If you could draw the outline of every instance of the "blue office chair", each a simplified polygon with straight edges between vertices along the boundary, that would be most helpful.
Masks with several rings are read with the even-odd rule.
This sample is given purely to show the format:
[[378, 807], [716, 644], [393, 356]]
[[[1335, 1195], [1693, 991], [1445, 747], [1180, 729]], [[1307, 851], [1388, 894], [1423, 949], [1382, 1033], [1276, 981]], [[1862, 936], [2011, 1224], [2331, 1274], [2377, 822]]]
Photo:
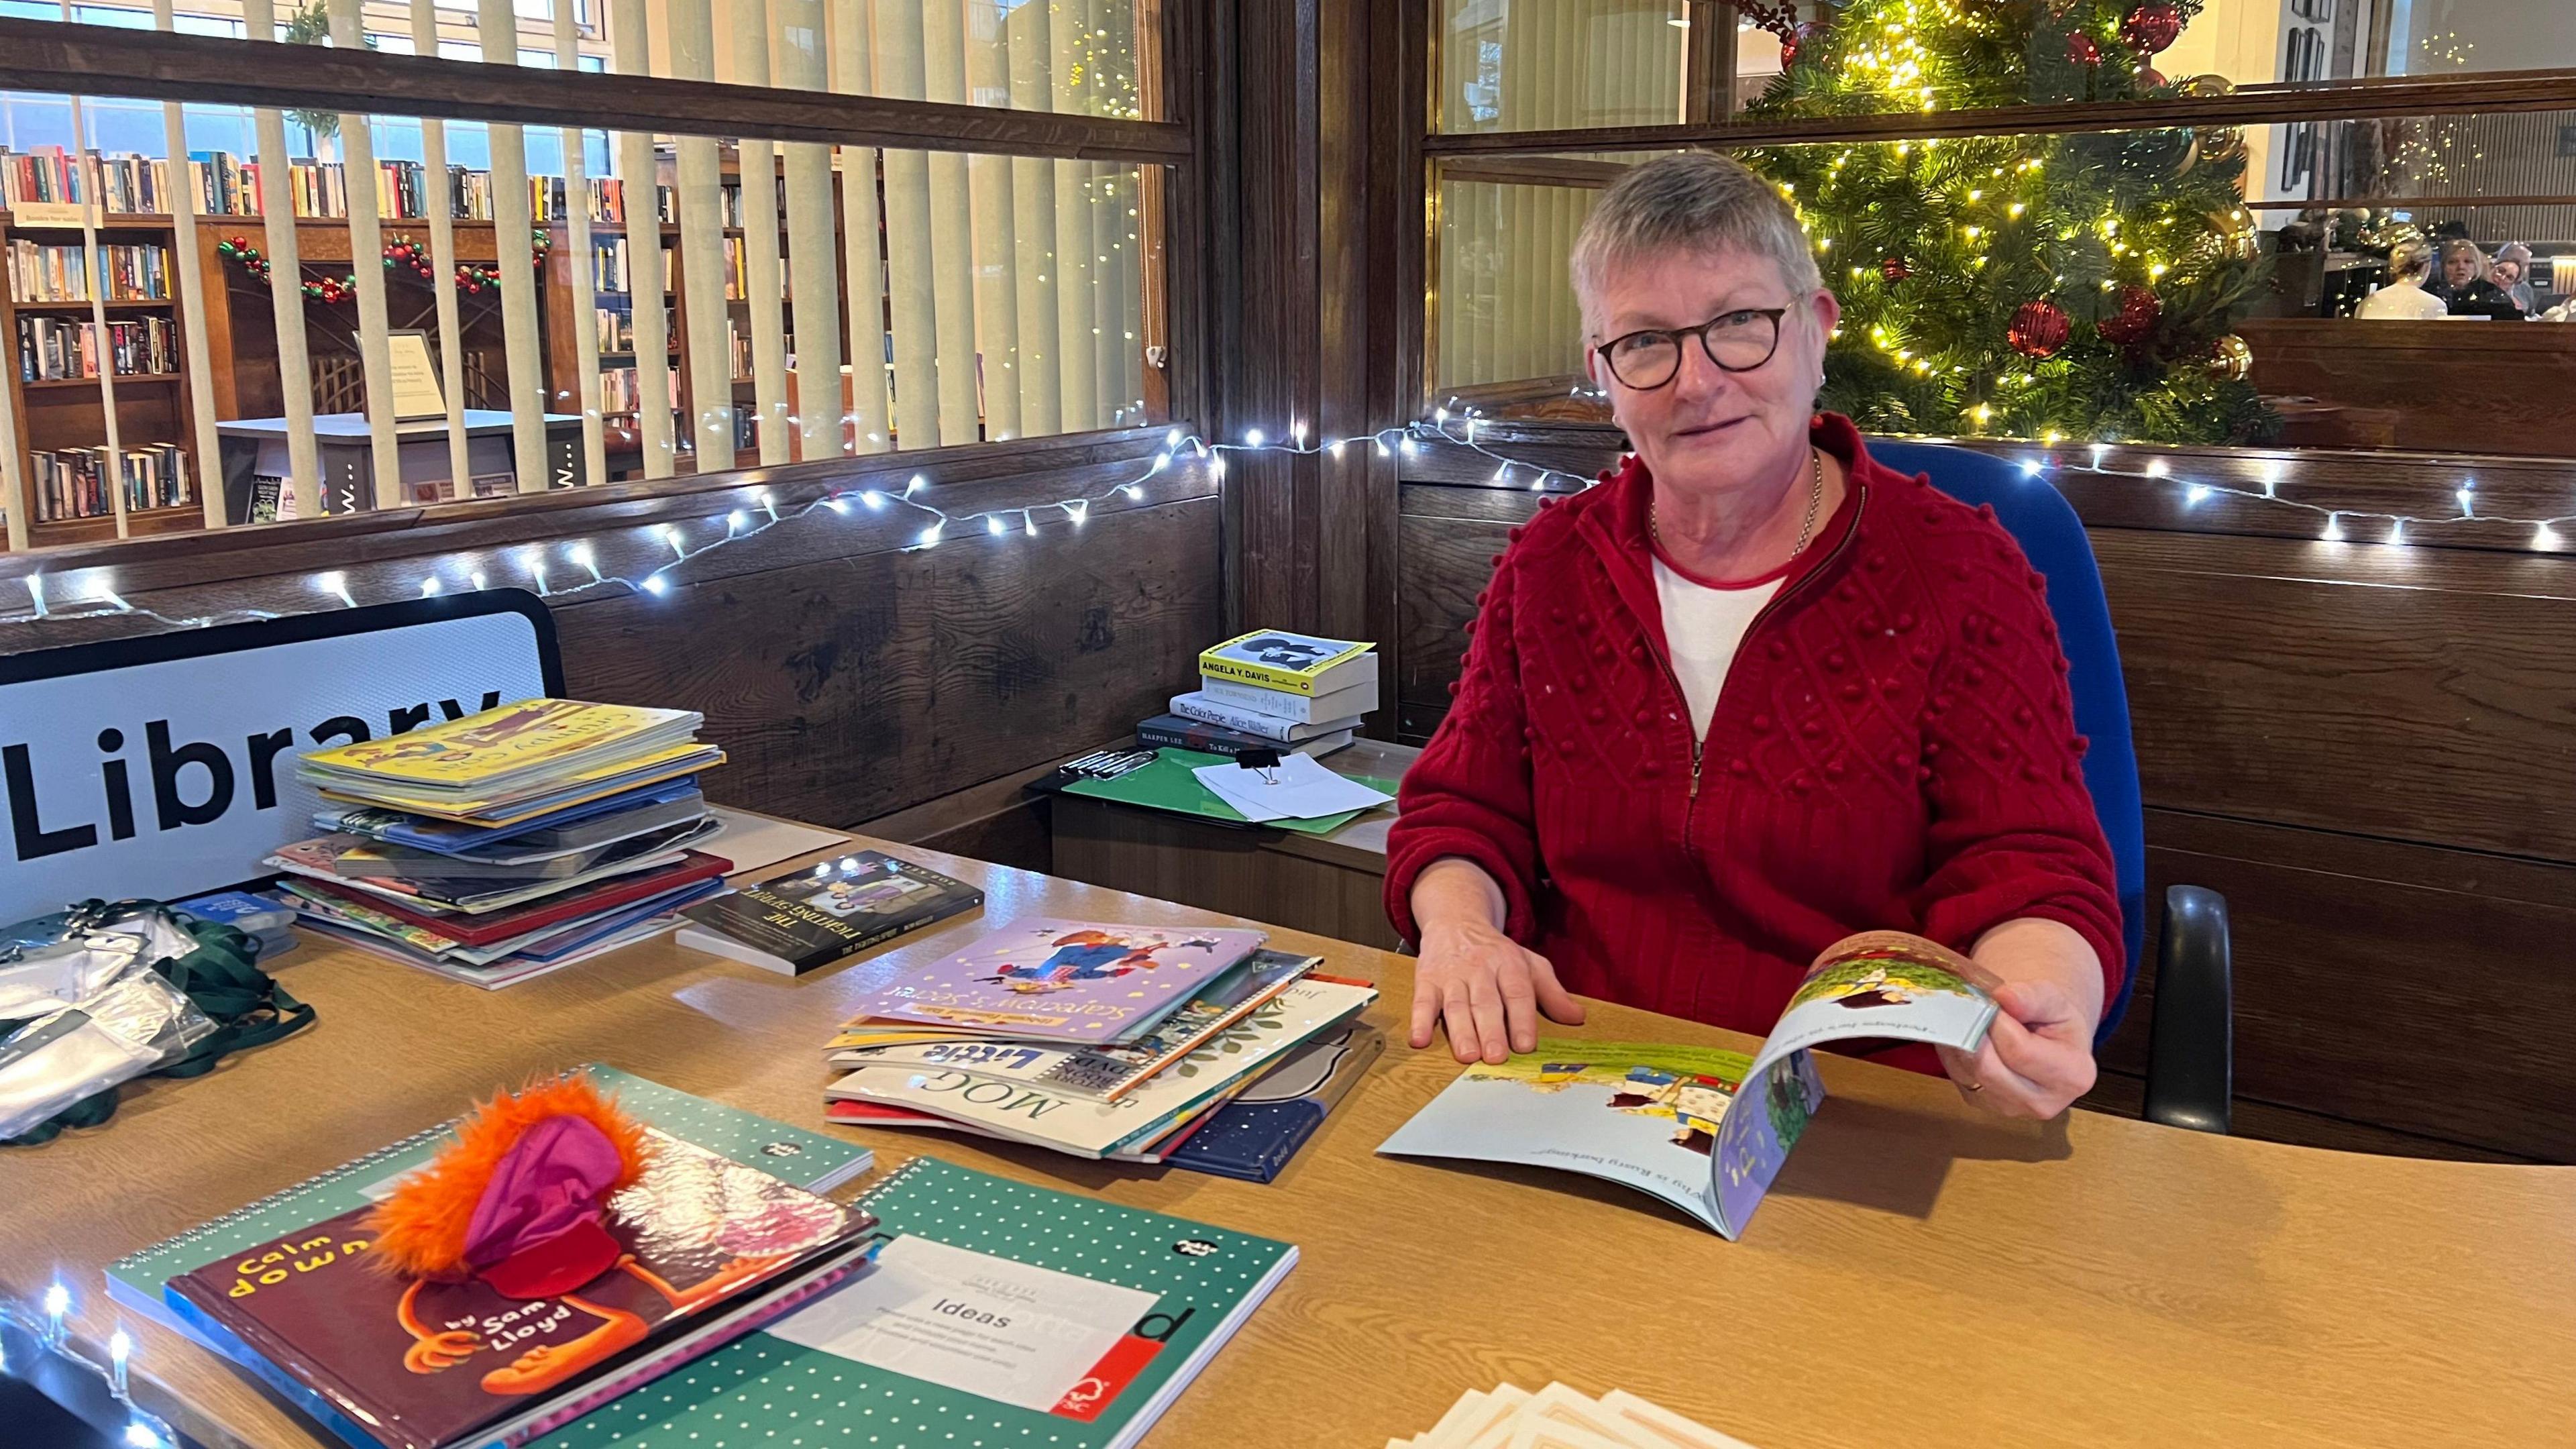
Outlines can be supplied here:
[[[2076, 728], [2091, 741], [2083, 763], [2086, 781], [2113, 855], [2129, 968], [2117, 999], [2107, 1004], [2096, 1042], [2107, 1039], [2125, 1015], [2140, 966], [2145, 920], [2145, 874], [2142, 803], [2124, 677], [2098, 569], [2080, 519], [2055, 488], [2004, 458], [1948, 445], [1871, 441], [1870, 456], [1897, 471], [1924, 475], [1941, 491], [1971, 505], [1987, 504], [2048, 583], [2047, 598], [2068, 660]], [[2165, 896], [2144, 1115], [2163, 1124], [2227, 1133], [2232, 1085], [2232, 976], [2225, 900], [2205, 888], [2175, 884]]]

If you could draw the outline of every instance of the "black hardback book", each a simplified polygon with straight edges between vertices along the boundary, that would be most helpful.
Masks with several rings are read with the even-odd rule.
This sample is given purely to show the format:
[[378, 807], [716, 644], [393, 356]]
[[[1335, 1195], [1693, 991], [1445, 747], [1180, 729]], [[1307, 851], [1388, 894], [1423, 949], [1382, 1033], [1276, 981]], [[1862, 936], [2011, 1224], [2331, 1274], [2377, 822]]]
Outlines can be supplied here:
[[879, 944], [981, 905], [985, 896], [979, 888], [881, 852], [861, 851], [801, 867], [687, 908], [678, 943], [788, 975], [800, 975], [835, 963]]

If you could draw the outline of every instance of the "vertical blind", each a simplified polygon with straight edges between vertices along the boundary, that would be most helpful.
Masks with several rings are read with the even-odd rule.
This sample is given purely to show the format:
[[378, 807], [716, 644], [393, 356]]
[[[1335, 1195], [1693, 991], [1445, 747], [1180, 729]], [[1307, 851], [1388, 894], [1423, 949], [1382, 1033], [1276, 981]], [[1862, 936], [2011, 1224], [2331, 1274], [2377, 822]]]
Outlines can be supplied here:
[[[279, 517], [471, 496], [494, 470], [483, 437], [507, 429], [507, 470], [520, 492], [615, 476], [643, 477], [1112, 427], [1144, 418], [1147, 303], [1135, 165], [684, 135], [342, 114], [330, 135], [305, 114], [253, 109], [237, 144], [248, 198], [215, 208], [186, 157], [230, 150], [201, 107], [167, 103], [159, 158], [169, 162], [169, 245], [185, 374], [182, 432], [206, 525], [227, 521], [216, 424], [248, 409], [255, 387], [218, 402], [209, 345], [234, 347], [233, 371], [273, 367], [286, 447]], [[369, 33], [362, 0], [325, 0], [332, 46], [380, 46], [530, 70], [581, 67], [762, 86], [1120, 117], [1141, 117], [1134, 0], [604, 0], [582, 11], [481, 0], [470, 13], [413, 0], [409, 35]], [[353, 411], [375, 480], [363, 499], [336, 496], [314, 436], [317, 411]], [[396, 417], [392, 335], [426, 334], [445, 418]], [[264, 302], [213, 260], [213, 240], [253, 226], [269, 272]], [[0, 465], [13, 549], [31, 542], [24, 446]], [[245, 39], [274, 44], [291, 12], [272, 0], [239, 0]], [[269, 325], [210, 340], [203, 322], [217, 301], [262, 307]], [[382, 259], [416, 228], [428, 233], [417, 272]], [[578, 421], [577, 467], [549, 449], [549, 420], [559, 434]], [[117, 534], [127, 532], [123, 488], [109, 487]], [[328, 275], [333, 295], [308, 299], [299, 284]], [[174, 29], [171, 0], [152, 0], [157, 28]], [[84, 231], [84, 266], [101, 262], [99, 235]]]

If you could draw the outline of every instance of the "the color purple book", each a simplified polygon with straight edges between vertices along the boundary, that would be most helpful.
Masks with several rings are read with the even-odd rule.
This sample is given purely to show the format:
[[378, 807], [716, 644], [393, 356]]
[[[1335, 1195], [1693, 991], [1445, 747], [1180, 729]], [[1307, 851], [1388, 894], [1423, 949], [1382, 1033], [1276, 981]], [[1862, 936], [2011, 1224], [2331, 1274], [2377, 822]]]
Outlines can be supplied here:
[[1265, 933], [1246, 929], [1151, 927], [1045, 918], [1014, 921], [953, 956], [902, 973], [864, 1005], [868, 1016], [1086, 1045], [1130, 1040], [1194, 997], [1207, 982], [1241, 962], [1265, 940]]

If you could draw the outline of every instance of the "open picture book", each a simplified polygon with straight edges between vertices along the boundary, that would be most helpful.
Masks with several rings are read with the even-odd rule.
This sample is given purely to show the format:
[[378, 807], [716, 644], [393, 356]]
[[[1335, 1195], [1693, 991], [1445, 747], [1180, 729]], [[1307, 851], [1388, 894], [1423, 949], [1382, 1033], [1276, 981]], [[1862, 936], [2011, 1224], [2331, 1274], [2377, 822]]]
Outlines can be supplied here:
[[1990, 994], [1998, 979], [1957, 952], [1904, 932], [1870, 932], [1846, 938], [1819, 955], [1757, 1054], [1679, 1045], [1542, 1038], [1535, 1051], [1498, 1065], [1475, 1063], [1378, 1148], [1381, 1154], [1506, 1162], [1571, 1170], [1634, 1187], [1687, 1212], [1729, 1240], [1737, 1239], [1826, 1094], [1809, 1056], [1816, 1046], [1847, 1039], [1892, 1038], [1972, 1051], [1981, 1045], [1998, 1009]]

